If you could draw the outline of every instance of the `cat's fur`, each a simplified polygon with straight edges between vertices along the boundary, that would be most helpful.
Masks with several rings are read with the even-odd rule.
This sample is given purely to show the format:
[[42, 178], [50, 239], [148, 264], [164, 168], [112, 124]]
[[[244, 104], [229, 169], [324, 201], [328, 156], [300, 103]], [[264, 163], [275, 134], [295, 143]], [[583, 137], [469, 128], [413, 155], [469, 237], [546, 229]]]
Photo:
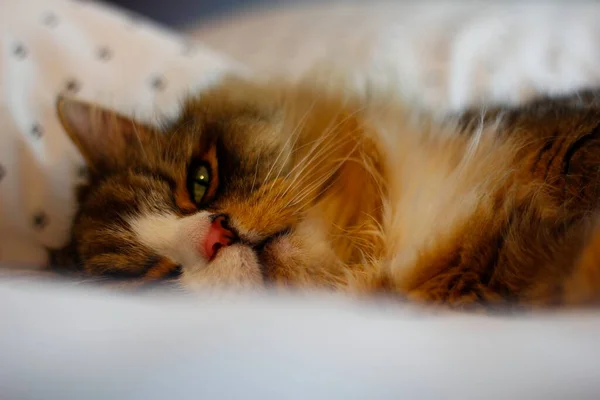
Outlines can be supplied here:
[[[600, 155], [600, 109], [593, 102], [544, 100], [525, 107], [470, 114], [440, 122], [423, 117], [394, 102], [364, 104], [347, 96], [308, 85], [263, 84], [231, 79], [187, 103], [180, 119], [161, 132], [113, 113], [71, 100], [60, 100], [58, 108], [63, 124], [90, 164], [90, 180], [81, 190], [70, 245], [52, 255], [55, 268], [76, 270], [86, 275], [124, 278], [143, 283], [170, 278], [185, 287], [211, 288], [216, 286], [326, 288], [364, 294], [386, 292], [417, 300], [463, 307], [482, 304], [545, 305], [583, 303], [596, 300], [600, 283], [600, 232], [597, 228]], [[237, 241], [221, 250], [211, 262], [199, 247], [214, 216], [225, 214]], [[209, 164], [217, 178], [209, 190], [207, 203], [197, 206], [190, 198], [188, 179], [190, 167], [200, 160]]]

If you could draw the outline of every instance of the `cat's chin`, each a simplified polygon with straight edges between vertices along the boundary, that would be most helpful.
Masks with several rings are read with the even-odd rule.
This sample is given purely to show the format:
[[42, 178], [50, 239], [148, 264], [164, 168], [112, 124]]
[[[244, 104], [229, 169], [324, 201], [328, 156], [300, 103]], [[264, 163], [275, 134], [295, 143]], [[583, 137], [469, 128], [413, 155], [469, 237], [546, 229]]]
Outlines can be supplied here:
[[180, 278], [180, 283], [185, 289], [194, 290], [203, 290], [219, 288], [234, 288], [247, 289], [263, 287], [264, 283], [260, 265], [254, 251], [247, 246], [240, 244], [235, 244], [220, 250], [214, 259], [208, 262], [204, 261], [200, 261], [192, 265], [184, 265], [182, 274]]

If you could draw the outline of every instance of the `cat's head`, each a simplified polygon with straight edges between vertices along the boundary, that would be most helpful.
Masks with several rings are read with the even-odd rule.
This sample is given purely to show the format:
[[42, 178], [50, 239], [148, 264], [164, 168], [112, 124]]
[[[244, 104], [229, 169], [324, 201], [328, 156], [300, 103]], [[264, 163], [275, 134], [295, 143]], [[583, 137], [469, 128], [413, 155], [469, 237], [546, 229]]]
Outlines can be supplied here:
[[73, 267], [87, 275], [116, 277], [142, 281], [175, 279], [187, 286], [219, 285], [256, 286], [270, 281], [286, 285], [342, 285], [347, 279], [348, 267], [377, 253], [378, 239], [375, 233], [381, 211], [382, 169], [377, 150], [347, 104], [298, 88], [291, 90], [273, 85], [256, 85], [232, 79], [198, 97], [187, 101], [179, 119], [164, 130], [143, 125], [114, 112], [70, 99], [61, 99], [58, 104], [58, 113], [66, 130], [89, 164], [89, 181], [79, 191], [79, 208], [73, 223], [71, 244], [53, 254], [61, 264], [54, 267]]

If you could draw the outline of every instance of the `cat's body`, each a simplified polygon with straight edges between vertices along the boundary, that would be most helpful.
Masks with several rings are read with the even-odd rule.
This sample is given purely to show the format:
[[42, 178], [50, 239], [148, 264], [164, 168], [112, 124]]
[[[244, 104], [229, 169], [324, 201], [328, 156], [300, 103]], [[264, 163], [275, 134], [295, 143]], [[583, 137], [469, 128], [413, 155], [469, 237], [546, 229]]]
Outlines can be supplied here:
[[441, 122], [418, 116], [399, 104], [369, 105], [314, 87], [253, 84], [232, 79], [187, 104], [181, 119], [160, 133], [104, 111], [69, 101], [59, 103], [59, 113], [67, 129], [91, 164], [90, 184], [83, 188], [70, 246], [55, 254], [56, 267], [70, 266], [88, 275], [106, 275], [143, 282], [172, 278], [186, 287], [209, 288], [218, 285], [257, 287], [268, 285], [303, 288], [324, 288], [367, 294], [384, 292], [414, 299], [460, 306], [480, 304], [550, 305], [594, 300], [600, 284], [600, 251], [594, 245], [600, 238], [596, 231], [598, 175], [600, 164], [600, 108], [592, 104], [573, 104], [548, 100], [522, 108], [463, 117]]

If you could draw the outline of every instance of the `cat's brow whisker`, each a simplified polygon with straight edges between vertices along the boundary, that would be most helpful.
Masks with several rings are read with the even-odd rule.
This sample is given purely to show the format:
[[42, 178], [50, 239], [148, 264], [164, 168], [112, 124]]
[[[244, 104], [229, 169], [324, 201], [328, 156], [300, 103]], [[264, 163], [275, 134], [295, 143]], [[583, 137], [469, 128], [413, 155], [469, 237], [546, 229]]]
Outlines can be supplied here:
[[[314, 146], [319, 147], [319, 151], [313, 154], [304, 157], [302, 161], [298, 163], [294, 170], [298, 167], [300, 167], [300, 170], [295, 172], [294, 177], [289, 183], [288, 187], [292, 186], [296, 183], [299, 178], [306, 176], [316, 168], [318, 167], [317, 157], [320, 157], [329, 151], [335, 149], [334, 145], [338, 147], [343, 143], [338, 143], [333, 140], [321, 146]], [[290, 174], [294, 172], [292, 169], [286, 178], [289, 179]], [[331, 137], [334, 139], [336, 138], [333, 136]]]
[[314, 106], [315, 102], [313, 102], [309, 108], [304, 113], [296, 127], [289, 136], [284, 144], [281, 148], [277, 156], [273, 162], [266, 176], [263, 181], [263, 185], [268, 182], [275, 167], [281, 156], [287, 149], [290, 141], [294, 138], [294, 133], [300, 130], [300, 126], [307, 117]]
[[[350, 158], [351, 154], [355, 152], [359, 145], [358, 142], [345, 158], [343, 158], [334, 166], [330, 172], [317, 181], [305, 188], [290, 201], [290, 207], [296, 205], [302, 201], [311, 194], [312, 191], [320, 186], [336, 174], [339, 170], [347, 161]], [[315, 197], [319, 197], [326, 190], [321, 190]], [[333, 183], [327, 186], [327, 190], [328, 190]]]
[[255, 188], [256, 181], [258, 173], [258, 167], [260, 159], [260, 153], [261, 155], [260, 151], [257, 155], [256, 160], [254, 171], [254, 176], [251, 188], [251, 193], [253, 193]]
[[319, 180], [314, 182], [295, 195], [293, 198], [288, 201], [286, 207], [298, 205], [300, 203], [312, 193], [312, 192], [323, 184], [334, 175], [338, 171], [334, 168], [331, 172], [322, 177]]
[[[293, 138], [294, 140], [290, 147], [290, 151], [287, 151], [286, 159], [282, 162], [276, 177], [273, 179], [269, 190], [273, 189], [276, 179], [280, 177], [283, 169], [289, 160], [292, 154], [292, 150], [295, 146], [300, 136], [300, 133], [303, 127], [305, 126], [307, 118], [314, 107], [316, 103], [316, 98], [300, 119], [291, 133], [288, 139], [285, 144], [282, 148], [282, 152], [288, 148], [289, 141]], [[274, 165], [277, 161], [275, 159]]]
[[[294, 186], [299, 183], [298, 180], [302, 179], [315, 169], [318, 168], [318, 163], [315, 157], [319, 157], [323, 153], [327, 152], [329, 148], [333, 149], [333, 145], [339, 146], [342, 144], [336, 144], [334, 140], [325, 145], [320, 147], [316, 144], [310, 151], [312, 152], [314, 149], [319, 147], [319, 151], [315, 154], [309, 158], [306, 156], [286, 175], [287, 187], [279, 194], [279, 198], [285, 197]], [[289, 179], [290, 175], [300, 166], [300, 171], [297, 171], [291, 181]], [[332, 138], [336, 139], [335, 138], [332, 134]]]
[[[312, 142], [313, 145], [306, 155], [297, 164], [292, 170], [287, 173], [286, 179], [288, 179], [291, 175], [298, 168], [304, 168], [308, 165], [312, 163], [312, 160], [316, 157], [310, 158], [313, 156], [313, 152], [317, 149], [320, 149], [320, 151], [316, 153], [320, 155], [324, 151], [323, 147], [319, 147], [327, 140], [331, 138], [335, 138], [334, 134], [337, 128], [354, 116], [359, 112], [360, 112], [364, 109], [361, 108], [350, 114], [338, 121], [337, 117], [340, 113], [336, 114], [336, 116], [324, 130], [321, 136], [317, 139]], [[299, 176], [303, 171], [299, 171], [301, 172], [295, 176]]]
[[286, 176], [288, 180], [290, 176], [295, 173], [298, 168], [302, 169], [296, 173], [296, 177], [301, 175], [304, 169], [311, 165], [311, 161], [315, 158], [312, 153], [317, 149], [320, 149], [316, 154], [317, 156], [321, 154], [324, 150], [325, 146], [321, 146], [325, 141], [331, 139], [327, 134], [323, 134], [318, 140], [313, 141], [313, 145], [307, 154], [290, 170]]
[[373, 160], [366, 156], [363, 152], [358, 152], [361, 158], [358, 162], [373, 179], [375, 183], [377, 191], [380, 196], [383, 196], [386, 191], [383, 186], [384, 179], [381, 173], [375, 165], [374, 166]]
[[[343, 137], [338, 137], [334, 134], [336, 129], [342, 124], [354, 115], [354, 112], [340, 121], [334, 126], [330, 124], [319, 139], [314, 141], [314, 145], [298, 164], [290, 171], [286, 177], [286, 180], [298, 167], [300, 170], [296, 172], [294, 177], [283, 194], [284, 195], [296, 184], [298, 179], [313, 171], [318, 165], [317, 157], [335, 150], [343, 145], [345, 141]], [[320, 149], [315, 153], [313, 153], [316, 148]], [[339, 143], [334, 140], [338, 139]], [[329, 141], [325, 144], [325, 140]], [[349, 133], [355, 133], [353, 131]]]
[[[338, 140], [333, 140], [321, 147], [319, 151], [310, 158], [305, 158], [306, 161], [302, 164], [297, 164], [302, 166], [301, 170], [297, 172], [293, 180], [288, 185], [288, 186], [281, 196], [285, 196], [289, 191], [298, 181], [298, 179], [302, 179], [307, 176], [317, 168], [320, 166], [318, 157], [334, 152], [345, 144], [345, 138], [332, 135], [333, 138]], [[348, 153], [348, 157], [355, 151], [359, 144], [356, 144], [354, 148]], [[351, 134], [356, 131], [352, 131]]]
[[[313, 198], [317, 198], [321, 196], [321, 195], [325, 193], [333, 186], [334, 182], [330, 182], [329, 184], [314, 194]], [[297, 215], [304, 211], [310, 204], [310, 202], [306, 202], [300, 206], [299, 209], [294, 212], [293, 215]], [[304, 200], [305, 199], [301, 199], [292, 205], [296, 205], [300, 202]], [[311, 193], [308, 193], [303, 197], [307, 197]], [[328, 179], [331, 178], [330, 176]]]
[[173, 139], [182, 129], [186, 128], [194, 122], [192, 119], [188, 119], [179, 125], [176, 130], [174, 130], [171, 134], [171, 139]]
[[[171, 149], [173, 141], [177, 136], [180, 131], [184, 129], [189, 127], [194, 121], [192, 119], [188, 119], [182, 123], [173, 131], [169, 134], [169, 140], [167, 144], [167, 149]], [[177, 156], [177, 154], [173, 154], [172, 157], [174, 160]]]
[[[315, 158], [321, 156], [321, 153], [311, 158], [296, 175], [293, 180], [289, 183], [287, 188], [283, 192], [281, 196], [284, 197], [294, 185], [301, 185], [304, 178], [309, 179], [311, 178], [310, 174], [318, 168], [320, 167], [319, 161], [323, 161]], [[320, 151], [324, 156], [331, 151], [335, 151], [338, 147], [339, 148], [345, 144], [343, 140], [339, 140], [338, 142], [332, 142], [327, 145], [329, 146], [323, 146], [322, 151]], [[304, 193], [304, 190], [300, 192], [300, 193]], [[308, 188], [310, 189], [310, 185]]]
[[[363, 231], [359, 233], [355, 233], [350, 230], [346, 230], [339, 234], [332, 234], [331, 237], [334, 238], [341, 238], [349, 240], [353, 245], [364, 250], [368, 250], [377, 246], [371, 239], [367, 238], [370, 237], [369, 232]], [[368, 237], [362, 237], [367, 235]]]
[[140, 136], [138, 129], [137, 123], [134, 121], [132, 121], [133, 129], [134, 132], [139, 144], [140, 144], [140, 148], [143, 155], [146, 160], [149, 161], [149, 159]]

